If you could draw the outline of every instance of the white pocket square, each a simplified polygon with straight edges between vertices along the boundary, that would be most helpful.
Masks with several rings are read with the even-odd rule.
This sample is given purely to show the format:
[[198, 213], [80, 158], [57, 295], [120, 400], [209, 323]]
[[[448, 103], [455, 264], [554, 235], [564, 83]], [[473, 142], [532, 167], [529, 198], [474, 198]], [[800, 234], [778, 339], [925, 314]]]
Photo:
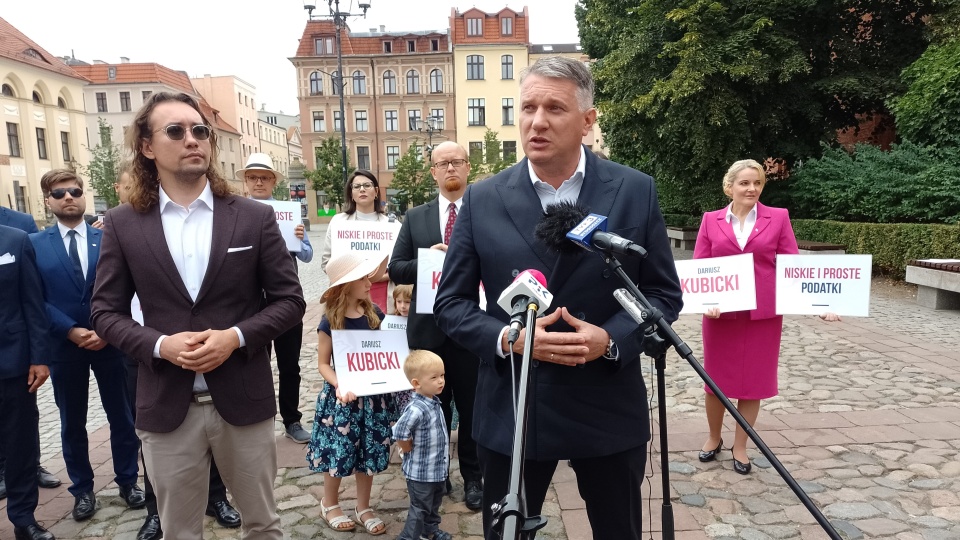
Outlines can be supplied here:
[[243, 247], [238, 247], [228, 248], [227, 253], [232, 253], [244, 251], [252, 249], [253, 246], [247, 246]]
[[14, 256], [8, 252], [0, 257], [0, 265], [4, 265], [14, 263], [16, 260], [15, 256]]

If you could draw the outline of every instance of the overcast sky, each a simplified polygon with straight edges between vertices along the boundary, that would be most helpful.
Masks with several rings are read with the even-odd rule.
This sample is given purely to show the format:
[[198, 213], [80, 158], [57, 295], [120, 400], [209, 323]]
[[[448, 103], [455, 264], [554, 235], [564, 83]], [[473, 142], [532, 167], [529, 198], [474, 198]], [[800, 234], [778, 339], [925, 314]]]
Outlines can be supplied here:
[[[295, 54], [307, 18], [303, 0], [165, 0], [156, 3], [132, 2], [128, 0], [44, 0], [37, 3], [26, 0], [3, 0], [0, 16], [56, 57], [74, 54], [78, 60], [117, 63], [122, 55], [134, 62], [156, 62], [173, 69], [185, 71], [192, 77], [234, 75], [256, 86], [258, 109], [264, 104], [271, 112], [298, 113], [295, 70], [288, 59]], [[385, 24], [387, 31], [446, 30], [452, 6], [462, 11], [474, 7], [494, 13], [507, 6], [519, 11], [527, 5], [531, 21], [531, 43], [579, 43], [574, 9], [577, 0], [475, 1], [451, 0], [368, 0], [372, 6], [366, 18], [356, 17], [347, 20], [353, 31], [362, 32]], [[313, 0], [315, 16], [329, 13], [326, 0]], [[357, 0], [341, 0], [341, 11], [358, 12]]]

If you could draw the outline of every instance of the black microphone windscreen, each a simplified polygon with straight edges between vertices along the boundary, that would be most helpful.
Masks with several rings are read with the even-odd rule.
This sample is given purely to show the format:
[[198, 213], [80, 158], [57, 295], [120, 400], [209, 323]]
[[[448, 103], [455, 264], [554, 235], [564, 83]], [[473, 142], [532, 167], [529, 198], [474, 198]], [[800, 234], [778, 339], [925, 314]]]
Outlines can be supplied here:
[[566, 201], [548, 205], [544, 215], [538, 224], [535, 230], [536, 237], [547, 245], [550, 249], [564, 253], [571, 253], [578, 252], [581, 248], [567, 238], [566, 234], [575, 227], [589, 214], [589, 210], [584, 208], [577, 203]]

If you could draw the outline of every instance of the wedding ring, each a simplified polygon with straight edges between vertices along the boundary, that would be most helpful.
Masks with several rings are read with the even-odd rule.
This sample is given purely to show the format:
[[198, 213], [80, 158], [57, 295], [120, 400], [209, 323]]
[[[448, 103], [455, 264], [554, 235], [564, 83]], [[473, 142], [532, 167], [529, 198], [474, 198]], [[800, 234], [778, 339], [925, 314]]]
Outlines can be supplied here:
[[551, 361], [555, 360], [554, 359], [554, 353], [551, 353], [550, 358]]

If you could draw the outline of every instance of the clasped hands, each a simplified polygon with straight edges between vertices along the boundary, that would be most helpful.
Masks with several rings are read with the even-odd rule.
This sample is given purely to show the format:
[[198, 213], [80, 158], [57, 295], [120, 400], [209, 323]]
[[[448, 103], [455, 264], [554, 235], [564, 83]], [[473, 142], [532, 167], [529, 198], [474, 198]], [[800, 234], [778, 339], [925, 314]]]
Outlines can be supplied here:
[[207, 373], [218, 367], [240, 346], [238, 334], [233, 328], [222, 330], [215, 330], [209, 329], [199, 332], [183, 332], [168, 336], [161, 341], [160, 352], [160, 357], [180, 367], [199, 373]]
[[[536, 319], [536, 326], [532, 356], [535, 360], [571, 366], [579, 365], [596, 359], [605, 353], [609, 342], [609, 335], [604, 329], [574, 317], [566, 307], [560, 307], [550, 314]], [[574, 332], [551, 332], [545, 328], [557, 322], [561, 319], [573, 328]], [[522, 329], [517, 340], [513, 345], [513, 351], [518, 354], [522, 354], [527, 329]], [[505, 332], [501, 345], [504, 351], [508, 350], [507, 336]]]

